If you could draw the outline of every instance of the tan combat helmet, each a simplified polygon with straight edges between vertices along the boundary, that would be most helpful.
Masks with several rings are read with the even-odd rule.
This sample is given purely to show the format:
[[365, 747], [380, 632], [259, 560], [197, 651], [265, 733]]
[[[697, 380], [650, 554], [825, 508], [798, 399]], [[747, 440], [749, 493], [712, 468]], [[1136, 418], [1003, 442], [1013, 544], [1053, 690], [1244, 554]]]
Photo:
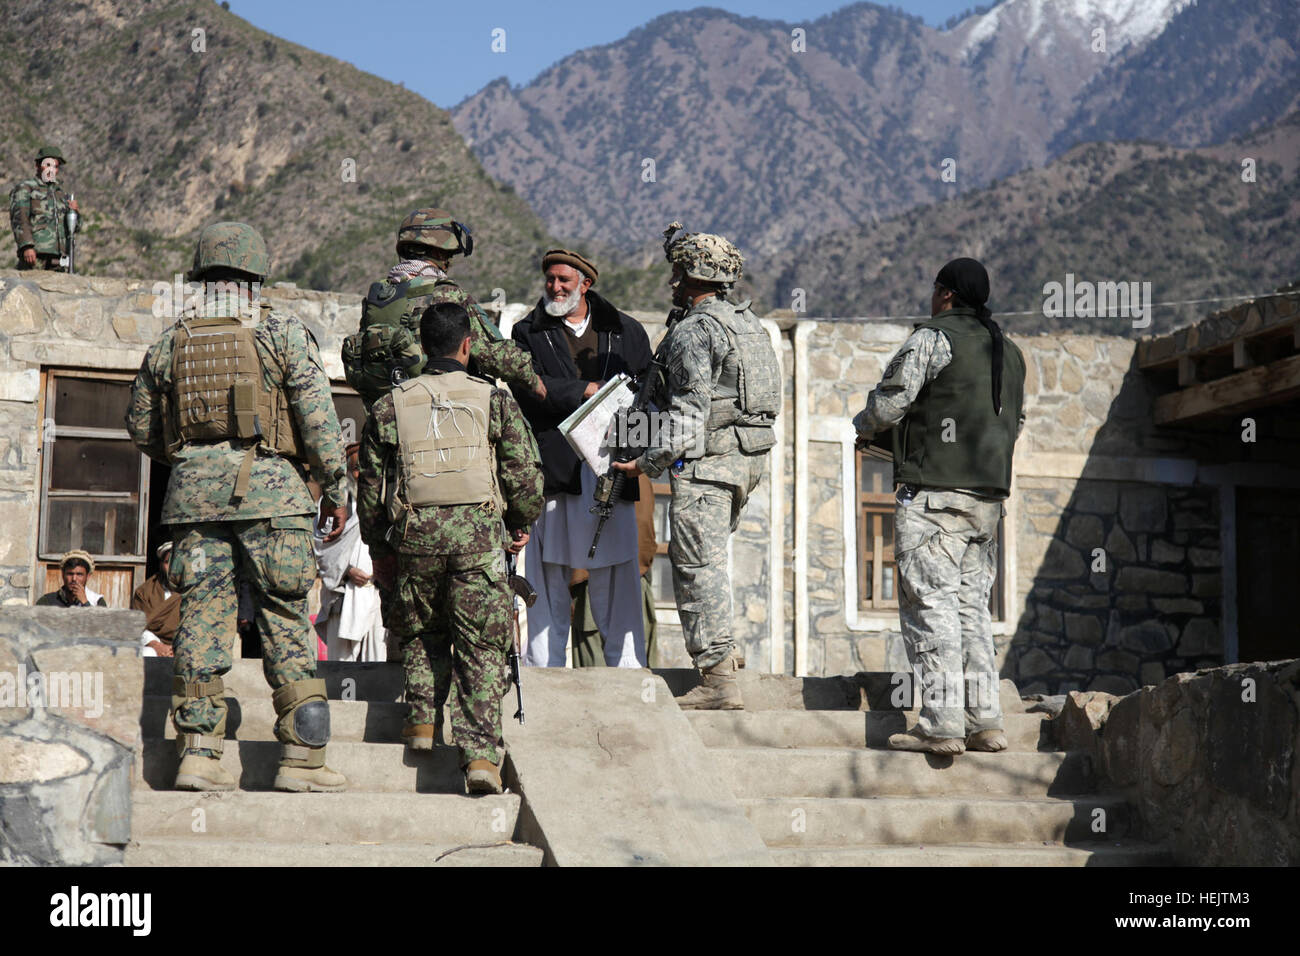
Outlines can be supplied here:
[[683, 228], [682, 222], [674, 221], [664, 232], [664, 246], [666, 257], [672, 265], [679, 268], [685, 277], [706, 282], [715, 283], [728, 289], [742, 277], [744, 259], [737, 247], [727, 239], [719, 235], [699, 233], [685, 233], [674, 240], [673, 235]]
[[458, 254], [471, 255], [474, 243], [469, 228], [455, 219], [445, 210], [433, 208], [416, 209], [408, 214], [399, 226], [397, 236], [396, 249], [399, 256], [405, 256], [404, 249], [434, 251], [440, 258]]
[[205, 227], [201, 233], [196, 247], [192, 267], [187, 278], [194, 281], [200, 280], [210, 269], [227, 268], [246, 273], [260, 281], [264, 281], [269, 272], [269, 252], [261, 235], [253, 226], [239, 222], [218, 222]]

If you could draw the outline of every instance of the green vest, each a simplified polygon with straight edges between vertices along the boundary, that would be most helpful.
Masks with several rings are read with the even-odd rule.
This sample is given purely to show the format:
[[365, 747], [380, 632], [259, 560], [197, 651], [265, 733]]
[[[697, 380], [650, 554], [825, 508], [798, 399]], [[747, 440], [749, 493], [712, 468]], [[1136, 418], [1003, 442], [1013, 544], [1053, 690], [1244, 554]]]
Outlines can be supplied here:
[[957, 488], [975, 490], [1002, 497], [1009, 495], [1013, 451], [1023, 402], [1024, 358], [1018, 347], [1004, 335], [1001, 415], [995, 415], [992, 403], [992, 340], [970, 308], [956, 308], [915, 326], [943, 331], [951, 342], [952, 360], [928, 385], [923, 387], [902, 422], [892, 430], [895, 482], [934, 488]]

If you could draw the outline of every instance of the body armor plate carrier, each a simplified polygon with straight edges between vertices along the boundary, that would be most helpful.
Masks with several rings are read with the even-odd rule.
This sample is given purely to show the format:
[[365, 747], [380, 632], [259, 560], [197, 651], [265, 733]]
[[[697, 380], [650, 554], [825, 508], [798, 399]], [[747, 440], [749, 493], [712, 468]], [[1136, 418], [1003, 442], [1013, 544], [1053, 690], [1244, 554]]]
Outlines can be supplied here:
[[781, 375], [768, 333], [748, 308], [748, 301], [736, 306], [717, 299], [698, 305], [724, 329], [731, 347], [713, 387], [708, 425], [711, 446], [727, 447], [731, 442], [715, 440], [712, 435], [732, 425], [739, 447], [747, 453], [764, 451], [775, 443], [772, 427], [781, 406]]
[[501, 512], [503, 505], [497, 482], [495, 452], [489, 436], [492, 386], [461, 371], [437, 375], [425, 375], [397, 385], [392, 392], [399, 442], [398, 495], [401, 505], [410, 508], [430, 506], [470, 505], [490, 503]]
[[279, 387], [266, 385], [266, 377], [252, 330], [236, 318], [202, 318], [182, 324], [174, 343], [172, 371], [173, 397], [165, 415], [169, 458], [188, 442], [233, 439], [252, 440], [237, 482], [234, 497], [241, 498], [246, 494], [253, 457], [257, 446], [286, 457], [305, 461], [305, 449], [286, 396]]

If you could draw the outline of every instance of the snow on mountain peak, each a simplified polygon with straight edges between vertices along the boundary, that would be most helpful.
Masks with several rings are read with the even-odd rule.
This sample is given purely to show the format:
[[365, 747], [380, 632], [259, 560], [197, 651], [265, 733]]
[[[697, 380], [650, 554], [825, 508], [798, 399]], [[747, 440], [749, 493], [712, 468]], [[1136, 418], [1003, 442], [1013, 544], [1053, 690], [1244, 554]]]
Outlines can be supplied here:
[[1108, 51], [1115, 52], [1131, 44], [1145, 42], [1158, 36], [1172, 19], [1197, 0], [1005, 0], [986, 13], [966, 19], [954, 29], [955, 34], [965, 33], [959, 49], [963, 57], [968, 57], [997, 34], [1008, 30], [1026, 44], [1036, 41], [1041, 51], [1051, 48], [1060, 32], [1087, 30], [1081, 36], [1088, 37], [1096, 27], [1105, 27]]

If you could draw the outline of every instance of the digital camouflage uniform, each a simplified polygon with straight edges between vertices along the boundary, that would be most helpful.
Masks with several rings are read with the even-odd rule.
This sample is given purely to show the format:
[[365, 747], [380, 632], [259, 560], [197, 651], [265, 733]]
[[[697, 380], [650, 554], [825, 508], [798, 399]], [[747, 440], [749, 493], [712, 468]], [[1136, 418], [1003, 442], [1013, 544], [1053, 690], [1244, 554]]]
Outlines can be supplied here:
[[[894, 552], [899, 576], [899, 621], [912, 668], [920, 675], [921, 708], [917, 727], [927, 737], [952, 739], [1002, 728], [998, 671], [988, 603], [997, 567], [997, 531], [1007, 491], [990, 487], [927, 487], [900, 483], [896, 497]], [[858, 435], [877, 436], [903, 423], [927, 388], [953, 361], [953, 346], [947, 334], [934, 328], [917, 327], [892, 358], [878, 386], [869, 394], [865, 409], [853, 419]], [[952, 418], [954, 444], [972, 441], [963, 428], [961, 405], [935, 411], [940, 418]], [[1023, 360], [1019, 382], [1012, 376], [1004, 380], [1004, 396], [1023, 389]], [[972, 309], [954, 309], [940, 315], [950, 318], [975, 315]], [[970, 391], [966, 403], [988, 394], [987, 385]], [[1018, 399], [1014, 403], [1017, 433], [1024, 419]], [[1004, 339], [1008, 354], [1020, 355], [1013, 343]]]
[[[541, 512], [543, 480], [536, 443], [513, 397], [505, 389], [491, 389], [488, 441], [495, 450], [497, 486], [504, 502], [504, 514], [493, 501], [478, 505], [427, 506], [410, 509], [394, 525], [389, 516], [386, 488], [394, 488], [399, 440], [393, 397], [387, 394], [374, 404], [364, 430], [359, 459], [358, 508], [362, 537], [375, 555], [397, 554], [398, 569], [393, 610], [385, 613], [385, 623], [403, 639], [409, 724], [433, 724], [454, 682], [456, 695], [452, 725], [454, 743], [460, 748], [462, 766], [478, 759], [500, 764], [501, 700], [508, 689], [506, 655], [513, 638], [512, 607], [504, 549], [508, 542], [507, 530], [527, 529]], [[433, 359], [425, 376], [465, 371], [458, 364], [446, 359]]]
[[[149, 457], [172, 466], [160, 520], [173, 532], [169, 571], [181, 595], [181, 624], [175, 638], [173, 719], [178, 734], [218, 739], [225, 735], [226, 705], [220, 679], [232, 668], [237, 612], [237, 581], [251, 584], [255, 621], [263, 643], [263, 670], [282, 718], [301, 702], [286, 698], [286, 687], [309, 688], [312, 698], [324, 699], [323, 681], [316, 687], [317, 642], [307, 615], [307, 594], [317, 575], [310, 526], [317, 509], [307, 485], [309, 472], [330, 502], [345, 501], [345, 463], [342, 438], [328, 380], [315, 340], [298, 318], [263, 307], [253, 335], [266, 385], [281, 388], [300, 436], [307, 462], [287, 458], [259, 444], [251, 460], [247, 454], [254, 441], [234, 438], [187, 442], [168, 452], [163, 403], [174, 402], [173, 350], [178, 335], [195, 314], [171, 327], [149, 350], [134, 383], [126, 424], [134, 441]], [[324, 744], [304, 754], [285, 718], [276, 725], [277, 738], [287, 746], [280, 765], [319, 769], [324, 763]], [[183, 752], [219, 758], [221, 745], [188, 737]], [[236, 487], [247, 461], [247, 493], [237, 498]], [[204, 309], [203, 314], [231, 314], [235, 309]]]
[[[712, 295], [698, 302], [672, 322], [654, 357], [657, 373], [648, 395], [650, 403], [662, 412], [657, 445], [646, 450], [636, 463], [652, 479], [669, 468], [671, 487], [669, 552], [676, 602], [687, 648], [697, 668], [707, 670], [727, 658], [734, 648], [731, 580], [727, 564], [727, 540], [737, 527], [744, 505], [764, 474], [775, 414], [745, 416], [737, 407], [744, 402], [725, 383], [748, 380], [750, 389], [780, 398], [774, 353], [747, 301], [737, 304]], [[730, 282], [739, 276], [741, 258], [730, 243], [715, 236], [693, 234], [685, 239], [701, 243], [729, 268]], [[761, 337], [766, 356], [764, 363], [744, 362], [727, 325]], [[669, 249], [669, 260], [678, 263], [672, 251], [683, 252], [683, 240]], [[711, 278], [707, 269], [698, 278]]]
[[[69, 201], [68, 195], [57, 182], [47, 183], [36, 177], [20, 181], [10, 192], [10, 218], [15, 241], [19, 269], [40, 268], [50, 270], [60, 268], [60, 258], [67, 255], [69, 250], [66, 220]], [[34, 247], [38, 258], [35, 266], [28, 266], [21, 258], [22, 251], [29, 246]]]

